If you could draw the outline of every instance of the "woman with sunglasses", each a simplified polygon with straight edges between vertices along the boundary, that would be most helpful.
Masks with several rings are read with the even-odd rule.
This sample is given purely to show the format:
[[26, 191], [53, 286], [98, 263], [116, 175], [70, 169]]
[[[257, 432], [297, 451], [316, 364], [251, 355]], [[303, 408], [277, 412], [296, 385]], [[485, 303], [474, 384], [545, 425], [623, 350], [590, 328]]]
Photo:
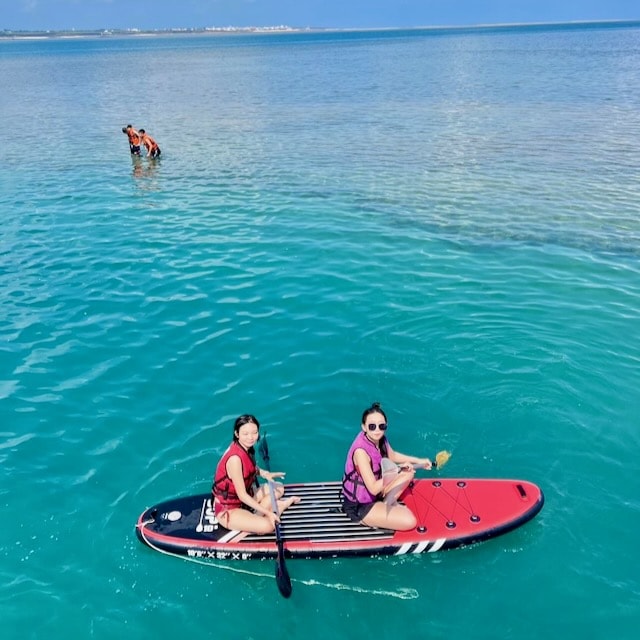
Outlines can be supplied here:
[[[245, 414], [236, 419], [233, 432], [233, 441], [223, 455], [217, 466], [212, 487], [212, 497], [215, 515], [219, 523], [226, 528], [260, 534], [272, 533], [280, 518], [273, 512], [270, 494], [267, 485], [258, 485], [258, 476], [270, 482], [284, 476], [284, 472], [272, 472], [259, 468], [256, 463], [254, 446], [259, 439], [259, 422], [253, 415]], [[281, 499], [284, 493], [283, 484], [275, 483], [275, 493], [280, 514], [290, 506], [300, 501], [300, 497], [292, 496], [287, 499]]]
[[[342, 486], [342, 502], [344, 511], [352, 521], [359, 522], [368, 526], [398, 530], [409, 530], [415, 528], [417, 521], [412, 512], [405, 506], [396, 502], [385, 503], [384, 498], [392, 489], [407, 486], [415, 474], [414, 465], [430, 469], [433, 463], [427, 458], [419, 458], [403, 454], [392, 449], [386, 436], [387, 418], [379, 403], [374, 403], [363, 412], [360, 432], [352, 444], [347, 456]], [[393, 482], [384, 487], [382, 468], [382, 458], [387, 458], [400, 466], [401, 470]]]

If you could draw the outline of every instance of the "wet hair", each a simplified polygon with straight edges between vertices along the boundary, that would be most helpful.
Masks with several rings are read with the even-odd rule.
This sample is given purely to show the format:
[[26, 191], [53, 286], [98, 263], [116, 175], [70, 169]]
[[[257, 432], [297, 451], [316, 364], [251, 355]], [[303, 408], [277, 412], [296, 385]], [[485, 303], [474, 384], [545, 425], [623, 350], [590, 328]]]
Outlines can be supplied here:
[[379, 402], [374, 402], [369, 408], [365, 409], [362, 415], [362, 424], [365, 424], [368, 417], [370, 415], [373, 413], [380, 413], [384, 418], [387, 422], [387, 417], [384, 411], [383, 411]]
[[248, 414], [243, 414], [236, 419], [234, 424], [233, 437], [234, 442], [239, 442], [237, 433], [240, 428], [244, 425], [250, 423], [254, 423], [257, 427], [259, 432], [260, 427], [260, 423], [254, 415]]
[[141, 128], [138, 131], [138, 132], [143, 134], [145, 133], [145, 129]]

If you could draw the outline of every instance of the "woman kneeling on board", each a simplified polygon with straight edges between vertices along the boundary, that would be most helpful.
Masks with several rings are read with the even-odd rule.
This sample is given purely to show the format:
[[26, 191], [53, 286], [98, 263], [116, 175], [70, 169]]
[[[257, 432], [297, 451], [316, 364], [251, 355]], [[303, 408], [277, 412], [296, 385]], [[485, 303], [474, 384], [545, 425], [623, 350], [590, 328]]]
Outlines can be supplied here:
[[[215, 515], [219, 523], [227, 529], [260, 534], [267, 534], [274, 531], [276, 523], [279, 523], [279, 517], [273, 510], [268, 485], [259, 486], [258, 477], [264, 478], [269, 482], [284, 476], [284, 472], [270, 472], [259, 468], [255, 461], [254, 445], [259, 439], [259, 422], [254, 416], [246, 414], [236, 418], [233, 433], [233, 440], [217, 465], [212, 488]], [[278, 499], [278, 513], [280, 514], [293, 504], [299, 502], [300, 498], [293, 496], [283, 501], [284, 487], [279, 483], [274, 485], [276, 495]]]
[[[409, 530], [415, 528], [417, 524], [414, 514], [405, 506], [396, 502], [396, 499], [408, 485], [415, 475], [414, 465], [431, 470], [432, 464], [428, 458], [419, 458], [399, 453], [392, 449], [386, 437], [387, 418], [379, 403], [373, 403], [362, 415], [361, 430], [348, 451], [342, 487], [342, 503], [344, 511], [352, 521], [360, 522], [368, 526], [398, 530]], [[393, 464], [391, 474], [385, 474], [383, 467], [389, 459]], [[399, 473], [396, 465], [400, 465]]]

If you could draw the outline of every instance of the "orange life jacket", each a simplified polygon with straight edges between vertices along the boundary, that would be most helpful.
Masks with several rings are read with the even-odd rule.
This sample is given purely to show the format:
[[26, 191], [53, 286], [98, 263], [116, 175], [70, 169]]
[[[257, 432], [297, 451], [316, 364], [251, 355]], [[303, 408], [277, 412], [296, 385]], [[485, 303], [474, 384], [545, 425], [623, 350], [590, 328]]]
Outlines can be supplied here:
[[131, 128], [129, 128], [125, 131], [127, 132], [128, 138], [130, 145], [139, 146], [140, 144], [140, 137], [138, 133], [135, 129]]

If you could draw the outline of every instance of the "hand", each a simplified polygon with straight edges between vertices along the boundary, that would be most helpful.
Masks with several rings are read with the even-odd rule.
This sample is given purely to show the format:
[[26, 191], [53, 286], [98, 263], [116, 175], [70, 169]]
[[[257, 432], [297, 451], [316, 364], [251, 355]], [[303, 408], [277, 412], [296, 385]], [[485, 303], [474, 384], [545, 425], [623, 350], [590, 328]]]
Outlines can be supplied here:
[[263, 478], [264, 478], [269, 481], [272, 481], [277, 478], [282, 478], [286, 475], [285, 472], [272, 472], [264, 470], [262, 470], [261, 474]]
[[272, 511], [269, 511], [265, 516], [269, 519], [275, 529], [275, 525], [280, 523], [280, 518], [277, 514]]
[[265, 469], [260, 469], [260, 477], [266, 480], [272, 481], [276, 478], [281, 478], [285, 475], [284, 471], [268, 471]]

